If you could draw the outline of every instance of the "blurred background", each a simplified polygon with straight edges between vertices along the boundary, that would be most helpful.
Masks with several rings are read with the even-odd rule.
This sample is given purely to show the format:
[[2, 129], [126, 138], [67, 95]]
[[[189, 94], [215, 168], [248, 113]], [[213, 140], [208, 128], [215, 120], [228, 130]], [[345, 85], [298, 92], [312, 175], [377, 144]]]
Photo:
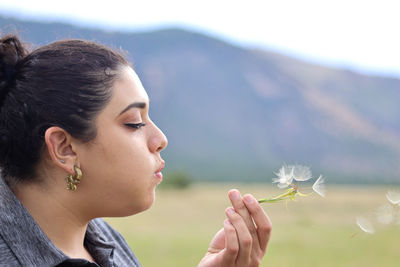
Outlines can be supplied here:
[[[33, 47], [66, 38], [82, 38], [92, 40], [126, 51], [150, 96], [151, 102], [150, 115], [169, 138], [169, 147], [162, 153], [167, 163], [163, 186], [170, 189], [161, 192], [154, 208], [132, 221], [109, 220], [123, 232], [145, 266], [193, 266], [205, 251], [208, 242], [223, 220], [223, 209], [228, 203], [224, 194], [227, 189], [235, 186], [261, 197], [275, 192], [267, 185], [283, 163], [309, 165], [315, 175], [324, 174], [333, 197], [319, 202], [318, 215], [314, 204], [307, 202], [303, 206], [287, 210], [282, 206], [267, 207], [274, 222], [285, 227], [275, 227], [276, 233], [264, 266], [357, 266], [394, 266], [394, 256], [400, 252], [394, 238], [400, 233], [397, 227], [385, 230], [381, 236], [351, 238], [356, 213], [367, 212], [385, 200], [385, 190], [400, 185], [400, 38], [397, 33], [400, 23], [399, 6], [396, 0], [366, 1], [319, 1], [315, 0], [293, 1], [288, 0], [276, 1], [208, 1], [121, 1], [6, 1], [0, 0], [0, 29], [2, 34], [17, 33]], [[162, 265], [152, 256], [154, 252], [164, 256]], [[178, 212], [191, 207], [192, 211], [186, 217]], [[316, 250], [322, 255], [320, 261], [312, 258]], [[168, 228], [160, 228], [160, 221], [170, 222]], [[180, 206], [183, 197], [191, 206]], [[378, 245], [381, 257], [374, 261]], [[320, 215], [330, 207], [330, 216]], [[215, 216], [204, 216], [216, 208]], [[192, 233], [193, 228], [200, 229], [198, 233]], [[351, 244], [351, 250], [341, 242]], [[190, 186], [186, 191], [178, 190]]]

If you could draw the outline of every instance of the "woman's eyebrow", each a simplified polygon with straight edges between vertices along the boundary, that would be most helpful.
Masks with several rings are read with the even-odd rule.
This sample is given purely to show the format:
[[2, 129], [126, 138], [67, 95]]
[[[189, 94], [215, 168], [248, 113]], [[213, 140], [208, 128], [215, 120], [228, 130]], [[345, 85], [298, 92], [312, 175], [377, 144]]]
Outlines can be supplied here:
[[128, 106], [121, 111], [119, 115], [120, 115], [132, 108], [136, 108], [145, 109], [146, 107], [146, 103], [144, 102], [135, 102], [128, 105]]

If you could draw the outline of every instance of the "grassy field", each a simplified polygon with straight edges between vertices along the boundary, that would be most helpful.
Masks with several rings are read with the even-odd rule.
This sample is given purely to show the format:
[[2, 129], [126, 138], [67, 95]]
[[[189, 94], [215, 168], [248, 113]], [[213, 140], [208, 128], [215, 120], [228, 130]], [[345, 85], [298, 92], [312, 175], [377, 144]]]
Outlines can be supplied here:
[[[400, 224], [378, 228], [374, 235], [367, 234], [358, 229], [355, 223], [356, 216], [373, 212], [385, 201], [386, 187], [328, 186], [327, 198], [322, 198], [314, 194], [295, 202], [289, 202], [287, 209], [284, 203], [262, 204], [273, 223], [273, 231], [268, 251], [261, 265], [278, 267], [293, 266], [299, 267], [322, 266], [326, 267], [333, 266], [383, 266], [388, 267], [400, 266]], [[170, 190], [158, 190], [156, 202], [151, 209], [141, 214], [125, 218], [107, 219], [112, 225], [122, 233], [142, 263], [146, 267], [177, 267], [196, 266], [206, 251], [213, 236], [222, 226], [225, 207], [230, 205], [225, 193], [231, 188], [237, 188], [243, 193], [251, 193], [258, 198], [274, 195], [280, 191], [271, 186], [263, 184], [200, 184], [183, 191], [168, 189]]]

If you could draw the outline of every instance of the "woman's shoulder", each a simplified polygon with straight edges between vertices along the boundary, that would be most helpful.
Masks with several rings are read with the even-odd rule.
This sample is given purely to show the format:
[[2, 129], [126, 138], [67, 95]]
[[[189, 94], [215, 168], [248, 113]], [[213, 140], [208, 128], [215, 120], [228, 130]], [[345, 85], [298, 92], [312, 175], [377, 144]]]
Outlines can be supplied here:
[[20, 265], [18, 260], [15, 256], [15, 255], [4, 240], [2, 236], [0, 234], [0, 267], [5, 266], [18, 266]]

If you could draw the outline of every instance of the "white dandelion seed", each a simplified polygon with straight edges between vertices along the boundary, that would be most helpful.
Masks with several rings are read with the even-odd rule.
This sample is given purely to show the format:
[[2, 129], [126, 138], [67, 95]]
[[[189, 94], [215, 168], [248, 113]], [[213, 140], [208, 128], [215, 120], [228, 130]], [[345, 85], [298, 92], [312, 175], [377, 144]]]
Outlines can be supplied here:
[[274, 173], [278, 176], [277, 178], [273, 178], [272, 181], [274, 183], [278, 183], [278, 185], [276, 185], [280, 188], [285, 188], [289, 186], [292, 183], [293, 179], [293, 173], [294, 171], [292, 166], [289, 166], [285, 165], [280, 168], [278, 173]]
[[294, 180], [299, 181], [306, 181], [312, 178], [312, 174], [310, 169], [308, 166], [298, 165], [294, 165], [293, 167], [293, 171], [294, 175], [293, 176]]
[[387, 203], [378, 208], [377, 213], [376, 211], [378, 221], [383, 224], [389, 224], [393, 221], [395, 216], [394, 214], [394, 210], [393, 206]]
[[318, 194], [323, 197], [325, 197], [325, 186], [324, 181], [325, 183], [325, 178], [320, 175], [318, 179], [315, 182], [312, 187], [313, 190]]
[[393, 205], [399, 204], [400, 206], [400, 191], [395, 191], [391, 190], [387, 192], [386, 197], [390, 203], [395, 204]]
[[375, 230], [371, 222], [367, 219], [363, 217], [357, 217], [356, 219], [356, 223], [362, 231], [366, 232], [367, 233], [372, 234], [376, 231]]

